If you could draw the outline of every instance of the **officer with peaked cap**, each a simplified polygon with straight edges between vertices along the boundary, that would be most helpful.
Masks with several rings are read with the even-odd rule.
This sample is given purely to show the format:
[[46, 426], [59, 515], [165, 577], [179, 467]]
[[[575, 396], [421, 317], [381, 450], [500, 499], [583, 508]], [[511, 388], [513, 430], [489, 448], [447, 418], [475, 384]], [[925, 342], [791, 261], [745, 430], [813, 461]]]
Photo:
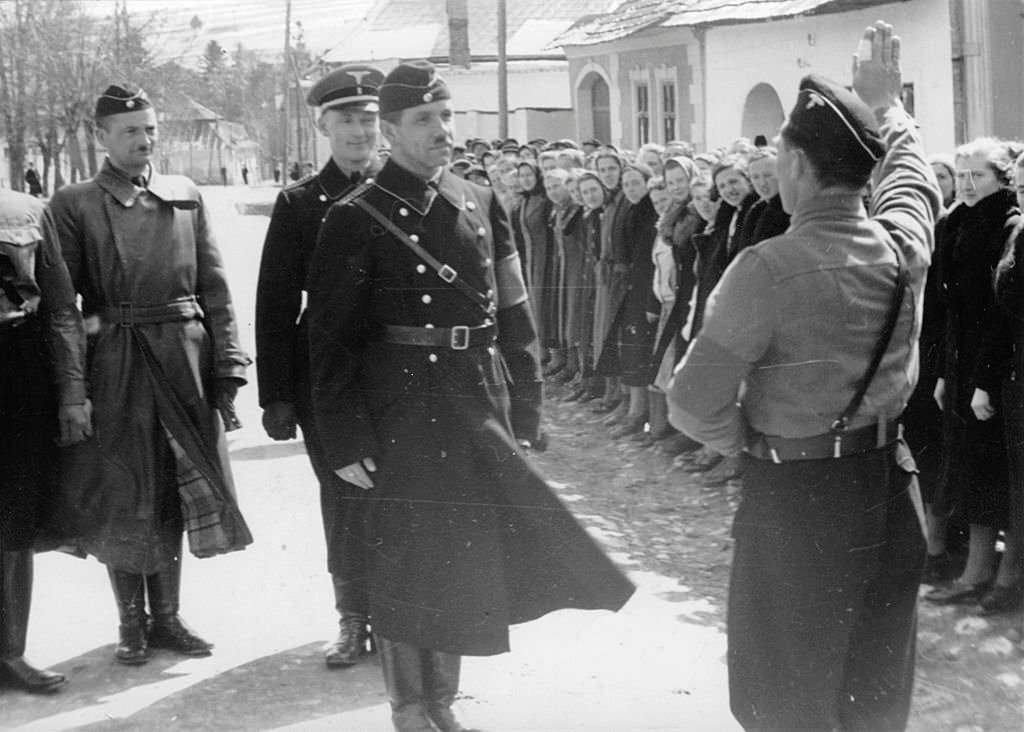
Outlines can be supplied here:
[[84, 380], [85, 333], [68, 272], [61, 256], [51, 219], [42, 202], [29, 195], [0, 189], [0, 674], [0, 687], [16, 687], [32, 693], [50, 693], [64, 684], [64, 675], [34, 668], [24, 659], [33, 581], [33, 545], [44, 518], [42, 509], [55, 489], [48, 470], [56, 458], [55, 439], [66, 445], [78, 442], [90, 435], [89, 405]]
[[95, 115], [98, 142], [107, 150], [107, 159], [95, 179], [61, 188], [51, 199], [51, 210], [65, 261], [86, 315], [97, 315], [101, 325], [90, 343], [87, 389], [92, 400], [94, 437], [62, 451], [58, 525], [69, 541], [107, 565], [120, 615], [120, 639], [114, 659], [129, 666], [147, 662], [149, 648], [160, 647], [190, 656], [209, 656], [212, 646], [189, 629], [179, 617], [182, 532], [187, 529], [191, 553], [203, 557], [242, 549], [253, 541], [235, 499], [222, 422], [232, 424], [234, 395], [244, 382], [248, 356], [242, 351], [221, 255], [211, 233], [206, 209], [194, 183], [183, 176], [159, 174], [151, 163], [157, 140], [157, 116], [144, 93], [112, 85], [97, 100]]
[[[941, 201], [914, 123], [901, 106], [900, 46], [889, 25], [880, 22], [865, 30], [854, 65], [852, 91], [818, 76], [806, 77], [779, 140], [778, 182], [784, 208], [792, 216], [789, 231], [744, 251], [730, 266], [708, 302], [703, 328], [678, 367], [670, 391], [671, 419], [678, 428], [724, 455], [745, 454], [744, 488], [732, 531], [736, 541], [728, 606], [728, 659], [731, 711], [746, 729], [895, 730], [906, 726], [914, 676], [916, 597], [924, 562], [923, 515], [912, 460], [897, 423], [915, 385], [923, 285], [932, 250], [933, 221]], [[875, 183], [869, 216], [860, 198], [873, 170]]]
[[508, 651], [508, 627], [563, 607], [619, 609], [634, 589], [561, 504], [524, 457], [516, 439], [537, 440], [541, 394], [536, 330], [504, 211], [492, 191], [463, 180], [450, 171], [454, 113], [447, 85], [428, 62], [401, 63], [388, 75], [380, 89], [382, 128], [392, 153], [372, 185], [329, 209], [309, 270], [310, 353], [314, 411], [326, 458], [339, 477], [361, 490], [368, 508], [364, 538], [369, 551], [368, 602], [396, 729], [462, 731], [451, 708], [458, 690], [461, 655], [490, 655]]
[[318, 110], [317, 127], [330, 143], [331, 156], [317, 174], [304, 178], [283, 189], [278, 196], [265, 239], [256, 296], [256, 338], [260, 403], [263, 408], [263, 425], [268, 435], [277, 441], [296, 438], [296, 425], [300, 426], [308, 454], [320, 486], [320, 501], [327, 548], [327, 565], [331, 574], [339, 620], [339, 635], [324, 648], [328, 668], [351, 666], [368, 650], [368, 607], [365, 592], [365, 551], [359, 535], [345, 525], [355, 525], [361, 504], [352, 500], [354, 488], [336, 477], [327, 463], [312, 414], [307, 347], [307, 318], [302, 308], [308, 265], [327, 209], [375, 171], [378, 134], [378, 89], [385, 75], [375, 67], [350, 63], [328, 73], [311, 88], [306, 103]]

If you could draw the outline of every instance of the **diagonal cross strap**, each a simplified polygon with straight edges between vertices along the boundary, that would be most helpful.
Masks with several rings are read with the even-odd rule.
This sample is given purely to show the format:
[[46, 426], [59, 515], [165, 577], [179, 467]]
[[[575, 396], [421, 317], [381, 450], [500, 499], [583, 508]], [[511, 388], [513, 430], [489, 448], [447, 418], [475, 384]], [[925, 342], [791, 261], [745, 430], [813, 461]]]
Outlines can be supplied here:
[[489, 298], [475, 289], [458, 276], [458, 272], [446, 264], [442, 263], [416, 242], [404, 231], [380, 212], [363, 198], [359, 197], [351, 201], [369, 214], [390, 233], [411, 250], [436, 273], [439, 278], [462, 294], [483, 310], [486, 315], [494, 316], [497, 310], [496, 304]]

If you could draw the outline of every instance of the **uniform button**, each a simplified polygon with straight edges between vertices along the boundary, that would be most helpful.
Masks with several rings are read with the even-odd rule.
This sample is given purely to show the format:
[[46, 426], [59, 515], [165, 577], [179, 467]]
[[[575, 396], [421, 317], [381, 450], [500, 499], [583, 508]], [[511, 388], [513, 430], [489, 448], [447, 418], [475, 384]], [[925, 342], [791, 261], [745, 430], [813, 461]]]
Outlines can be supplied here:
[[493, 297], [494, 293], [494, 290], [492, 289], [488, 289], [486, 295], [489, 298]]
[[411, 234], [409, 238], [415, 243], [419, 243], [419, 236], [416, 234]]
[[478, 235], [482, 236], [486, 235], [486, 228], [482, 226], [480, 226], [477, 231]]
[[430, 304], [432, 301], [432, 296], [428, 294], [425, 294], [421, 297], [421, 301], [425, 304]]
[[399, 214], [404, 217], [409, 215], [409, 210], [404, 207], [403, 207], [399, 209]]
[[488, 347], [488, 352], [491, 356], [495, 355], [495, 351], [494, 347]]
[[327, 196], [323, 194], [320, 194], [319, 197], [318, 197], [321, 202], [326, 202], [327, 200]]
[[466, 208], [470, 211], [474, 211], [476, 208], [476, 204], [472, 201], [470, 201], [466, 203]]
[[426, 266], [423, 264], [419, 264], [416, 268], [417, 273], [422, 274], [426, 273]]
[[429, 323], [425, 324], [424, 328], [431, 329], [435, 327], [432, 323]]
[[428, 356], [428, 360], [432, 363], [437, 363], [438, 359], [437, 355], [434, 353], [430, 353]]
[[485, 258], [484, 262], [484, 266], [491, 266], [492, 264], [492, 259], [488, 257], [489, 258]]

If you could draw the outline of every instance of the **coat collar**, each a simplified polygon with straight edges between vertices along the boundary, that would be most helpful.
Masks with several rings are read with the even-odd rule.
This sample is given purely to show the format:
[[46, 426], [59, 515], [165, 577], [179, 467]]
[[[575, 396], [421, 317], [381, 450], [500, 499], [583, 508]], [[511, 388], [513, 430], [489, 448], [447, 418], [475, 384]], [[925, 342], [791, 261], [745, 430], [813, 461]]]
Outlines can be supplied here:
[[144, 189], [136, 186], [125, 172], [115, 167], [107, 158], [95, 179], [97, 185], [125, 207], [131, 207], [142, 193], [147, 193], [177, 208], [188, 209], [199, 208], [199, 199], [193, 189], [177, 184], [178, 177], [161, 175], [150, 166], [148, 173], [148, 181]]
[[466, 200], [464, 184], [462, 180], [444, 168], [436, 184], [436, 197], [431, 190], [431, 186], [424, 180], [390, 159], [380, 171], [375, 181], [378, 186], [393, 196], [400, 199], [423, 216], [427, 214], [433, 202], [438, 196], [445, 199], [455, 208], [461, 210], [465, 209]]
[[[329, 158], [317, 176], [317, 183], [322, 194], [329, 200], [337, 200], [347, 192], [354, 184], [351, 178], [338, 167], [333, 158]], [[362, 175], [369, 178], [372, 174], [372, 170], [368, 169]]]
[[802, 202], [798, 210], [793, 212], [790, 228], [794, 230], [809, 222], [822, 219], [840, 220], [845, 219], [861, 219], [866, 218], [866, 214], [860, 193], [834, 188], [824, 190]]

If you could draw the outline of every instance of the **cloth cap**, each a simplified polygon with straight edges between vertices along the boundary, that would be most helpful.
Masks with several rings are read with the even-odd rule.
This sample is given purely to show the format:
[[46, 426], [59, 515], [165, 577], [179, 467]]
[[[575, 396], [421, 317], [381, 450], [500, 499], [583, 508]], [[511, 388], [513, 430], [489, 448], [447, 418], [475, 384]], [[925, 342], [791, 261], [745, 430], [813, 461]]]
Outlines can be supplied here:
[[379, 89], [384, 79], [384, 72], [373, 66], [362, 64], [346, 64], [330, 72], [317, 81], [310, 90], [306, 100], [308, 105], [318, 107], [321, 112], [328, 109], [357, 104], [370, 111], [376, 111], [379, 97]]
[[383, 115], [450, 98], [451, 94], [445, 82], [437, 73], [433, 64], [425, 60], [418, 60], [399, 64], [385, 78], [380, 88], [380, 110]]
[[140, 89], [133, 91], [119, 85], [110, 85], [97, 99], [93, 118], [98, 119], [121, 113], [134, 112], [147, 109], [153, 106], [144, 91]]
[[871, 168], [884, 154], [885, 150], [873, 112], [855, 93], [836, 83], [818, 75], [811, 74], [802, 79], [796, 103], [786, 123], [787, 128], [801, 143], [829, 151], [843, 163]]

